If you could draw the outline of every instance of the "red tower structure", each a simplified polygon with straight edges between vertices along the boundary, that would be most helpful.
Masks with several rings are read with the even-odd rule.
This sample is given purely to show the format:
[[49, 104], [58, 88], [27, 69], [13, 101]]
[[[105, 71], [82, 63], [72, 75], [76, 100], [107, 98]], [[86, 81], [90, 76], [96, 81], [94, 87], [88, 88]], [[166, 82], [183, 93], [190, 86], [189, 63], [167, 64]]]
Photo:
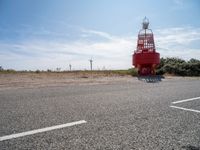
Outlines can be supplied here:
[[132, 63], [138, 71], [139, 76], [140, 75], [155, 75], [155, 70], [157, 65], [159, 65], [160, 61], [160, 54], [156, 52], [155, 46], [153, 33], [151, 29], [148, 29], [149, 24], [149, 20], [145, 17], [142, 24], [142, 29], [139, 31], [137, 43], [137, 48], [132, 57]]

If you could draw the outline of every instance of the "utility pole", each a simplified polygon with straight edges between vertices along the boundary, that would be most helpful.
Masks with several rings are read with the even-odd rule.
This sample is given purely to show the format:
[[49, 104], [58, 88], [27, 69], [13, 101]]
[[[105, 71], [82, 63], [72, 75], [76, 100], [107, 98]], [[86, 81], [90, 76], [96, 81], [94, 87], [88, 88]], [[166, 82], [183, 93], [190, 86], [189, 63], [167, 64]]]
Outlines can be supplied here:
[[69, 63], [70, 72], [72, 68], [72, 67], [71, 63], [70, 65]]
[[92, 57], [89, 61], [90, 63], [90, 68], [92, 72], [92, 64], [93, 62]]

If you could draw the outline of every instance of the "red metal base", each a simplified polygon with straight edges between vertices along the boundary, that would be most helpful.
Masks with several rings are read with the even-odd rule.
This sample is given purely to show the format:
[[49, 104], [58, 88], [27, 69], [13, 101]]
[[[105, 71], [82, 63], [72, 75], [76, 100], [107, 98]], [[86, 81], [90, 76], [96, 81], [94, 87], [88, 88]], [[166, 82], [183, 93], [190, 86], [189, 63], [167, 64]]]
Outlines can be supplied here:
[[138, 74], [141, 75], [155, 75], [155, 70], [156, 66], [160, 63], [160, 54], [156, 52], [140, 53], [135, 52], [133, 55], [133, 62], [132, 62], [134, 66], [138, 69]]

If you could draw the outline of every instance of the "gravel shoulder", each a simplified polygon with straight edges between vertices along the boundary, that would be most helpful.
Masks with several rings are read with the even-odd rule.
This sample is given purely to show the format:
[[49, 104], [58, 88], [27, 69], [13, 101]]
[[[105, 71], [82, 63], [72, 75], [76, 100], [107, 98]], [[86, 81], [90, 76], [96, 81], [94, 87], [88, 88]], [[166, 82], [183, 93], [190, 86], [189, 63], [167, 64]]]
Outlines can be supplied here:
[[40, 87], [59, 86], [63, 86], [77, 84], [75, 85], [88, 84], [107, 84], [115, 82], [128, 82], [128, 81], [133, 79], [133, 77], [126, 75], [128, 76], [112, 75], [95, 74], [75, 73], [37, 73], [16, 73], [6, 74], [1, 73], [0, 76], [0, 90], [22, 88], [35, 88]]
[[[131, 83], [129, 82], [134, 83], [134, 82], [139, 83], [138, 79], [137, 77], [133, 77], [129, 75], [121, 75], [113, 74], [93, 73], [84, 73], [78, 72], [80, 73], [0, 73], [0, 90], [10, 89], [25, 88], [29, 88], [48, 87], [57, 86], [76, 85], [80, 85], [84, 84], [88, 85], [99, 84], [108, 84], [124, 82]], [[186, 79], [193, 80], [200, 80], [200, 77], [182, 77], [166, 76], [162, 79], [162, 81], [175, 80], [182, 80]]]

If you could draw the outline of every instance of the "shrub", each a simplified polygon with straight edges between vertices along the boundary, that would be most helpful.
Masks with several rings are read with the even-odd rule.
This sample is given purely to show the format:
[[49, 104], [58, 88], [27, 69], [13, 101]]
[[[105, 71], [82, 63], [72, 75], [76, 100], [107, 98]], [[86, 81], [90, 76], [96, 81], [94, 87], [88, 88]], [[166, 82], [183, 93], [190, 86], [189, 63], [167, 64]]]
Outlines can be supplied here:
[[132, 68], [128, 70], [130, 75], [133, 76], [137, 76], [138, 74], [137, 70], [134, 68]]
[[200, 76], [200, 60], [194, 59], [193, 58], [188, 61], [183, 60], [179, 58], [161, 58], [160, 64], [157, 68], [156, 74], [161, 75], [166, 73], [169, 74], [177, 75], [182, 76]]
[[36, 70], [35, 73], [40, 73], [40, 70]]

